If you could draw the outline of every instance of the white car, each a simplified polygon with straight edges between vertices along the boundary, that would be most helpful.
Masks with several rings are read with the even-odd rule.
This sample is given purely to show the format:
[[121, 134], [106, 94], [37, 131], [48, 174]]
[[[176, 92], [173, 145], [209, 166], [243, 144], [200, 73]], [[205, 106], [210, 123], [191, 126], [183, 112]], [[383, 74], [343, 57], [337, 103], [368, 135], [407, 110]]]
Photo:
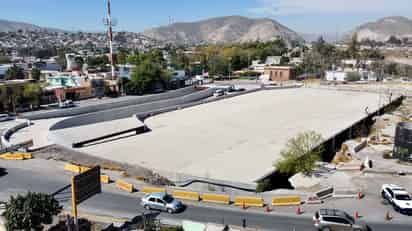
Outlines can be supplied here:
[[7, 114], [0, 114], [0, 122], [8, 121], [11, 120], [16, 119], [14, 117]]
[[410, 194], [403, 188], [399, 186], [392, 184], [384, 184], [382, 187], [381, 196], [391, 204], [395, 210], [396, 211], [400, 212], [401, 214], [412, 215], [412, 199]]

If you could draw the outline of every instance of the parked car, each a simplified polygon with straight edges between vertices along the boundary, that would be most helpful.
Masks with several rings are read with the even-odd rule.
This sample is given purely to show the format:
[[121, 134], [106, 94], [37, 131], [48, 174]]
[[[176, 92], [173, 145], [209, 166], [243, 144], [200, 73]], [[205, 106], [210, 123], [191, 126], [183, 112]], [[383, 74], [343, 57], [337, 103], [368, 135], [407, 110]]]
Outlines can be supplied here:
[[345, 212], [341, 210], [333, 209], [321, 209], [316, 212], [313, 218], [315, 229], [322, 231], [368, 231], [368, 225], [356, 222], [354, 218]]
[[410, 194], [403, 188], [399, 186], [392, 184], [383, 184], [381, 192], [382, 198], [386, 200], [393, 206], [394, 210], [400, 212], [401, 214], [412, 215], [412, 198]]
[[214, 93], [213, 95], [216, 97], [219, 97], [224, 95], [225, 93], [226, 92], [222, 89], [217, 89]]
[[59, 103], [59, 108], [66, 108], [75, 107], [75, 105], [72, 100], [67, 100]]
[[8, 114], [0, 114], [0, 122], [8, 121], [11, 120], [15, 119], [15, 117]]
[[179, 201], [174, 198], [170, 195], [166, 193], [153, 193], [145, 196], [141, 199], [141, 204], [145, 209], [150, 210], [156, 210], [165, 211], [171, 214], [179, 211], [184, 208], [184, 205]]

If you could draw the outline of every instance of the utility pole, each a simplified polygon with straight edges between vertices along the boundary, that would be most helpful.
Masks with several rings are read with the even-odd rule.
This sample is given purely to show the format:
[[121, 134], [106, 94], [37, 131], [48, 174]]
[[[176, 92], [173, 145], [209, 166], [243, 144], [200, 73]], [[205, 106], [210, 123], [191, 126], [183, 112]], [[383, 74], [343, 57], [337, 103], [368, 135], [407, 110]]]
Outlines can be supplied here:
[[112, 80], [114, 80], [116, 79], [114, 59], [113, 48], [113, 29], [112, 29], [114, 25], [111, 14], [111, 0], [107, 0], [107, 18], [104, 19], [104, 23], [108, 28], [108, 38], [109, 42], [110, 54], [111, 70]]

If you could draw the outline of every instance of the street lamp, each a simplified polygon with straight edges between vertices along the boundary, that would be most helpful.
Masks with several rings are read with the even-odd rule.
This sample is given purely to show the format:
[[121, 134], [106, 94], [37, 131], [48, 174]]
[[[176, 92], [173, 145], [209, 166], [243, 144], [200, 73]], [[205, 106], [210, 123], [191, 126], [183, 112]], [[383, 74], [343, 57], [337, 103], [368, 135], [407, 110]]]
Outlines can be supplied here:
[[231, 80], [231, 63], [232, 57], [229, 57], [229, 67], [228, 65], [229, 73], [229, 80]]

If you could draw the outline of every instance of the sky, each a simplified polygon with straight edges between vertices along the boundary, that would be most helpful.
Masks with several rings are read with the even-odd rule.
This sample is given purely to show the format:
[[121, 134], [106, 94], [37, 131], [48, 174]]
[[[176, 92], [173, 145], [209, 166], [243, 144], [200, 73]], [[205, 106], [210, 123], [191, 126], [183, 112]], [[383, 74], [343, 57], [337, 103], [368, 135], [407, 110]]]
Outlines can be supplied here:
[[[404, 16], [412, 18], [412, 0], [112, 0], [112, 13], [117, 22], [115, 30], [139, 32], [152, 27], [167, 25], [170, 21], [175, 22], [187, 22], [221, 16], [240, 15], [254, 18], [269, 17], [298, 32], [307, 33], [344, 33], [363, 23], [388, 16]], [[0, 19], [26, 22], [42, 26], [79, 31], [103, 31], [104, 27], [102, 22], [105, 15], [106, 0], [0, 0]]]

